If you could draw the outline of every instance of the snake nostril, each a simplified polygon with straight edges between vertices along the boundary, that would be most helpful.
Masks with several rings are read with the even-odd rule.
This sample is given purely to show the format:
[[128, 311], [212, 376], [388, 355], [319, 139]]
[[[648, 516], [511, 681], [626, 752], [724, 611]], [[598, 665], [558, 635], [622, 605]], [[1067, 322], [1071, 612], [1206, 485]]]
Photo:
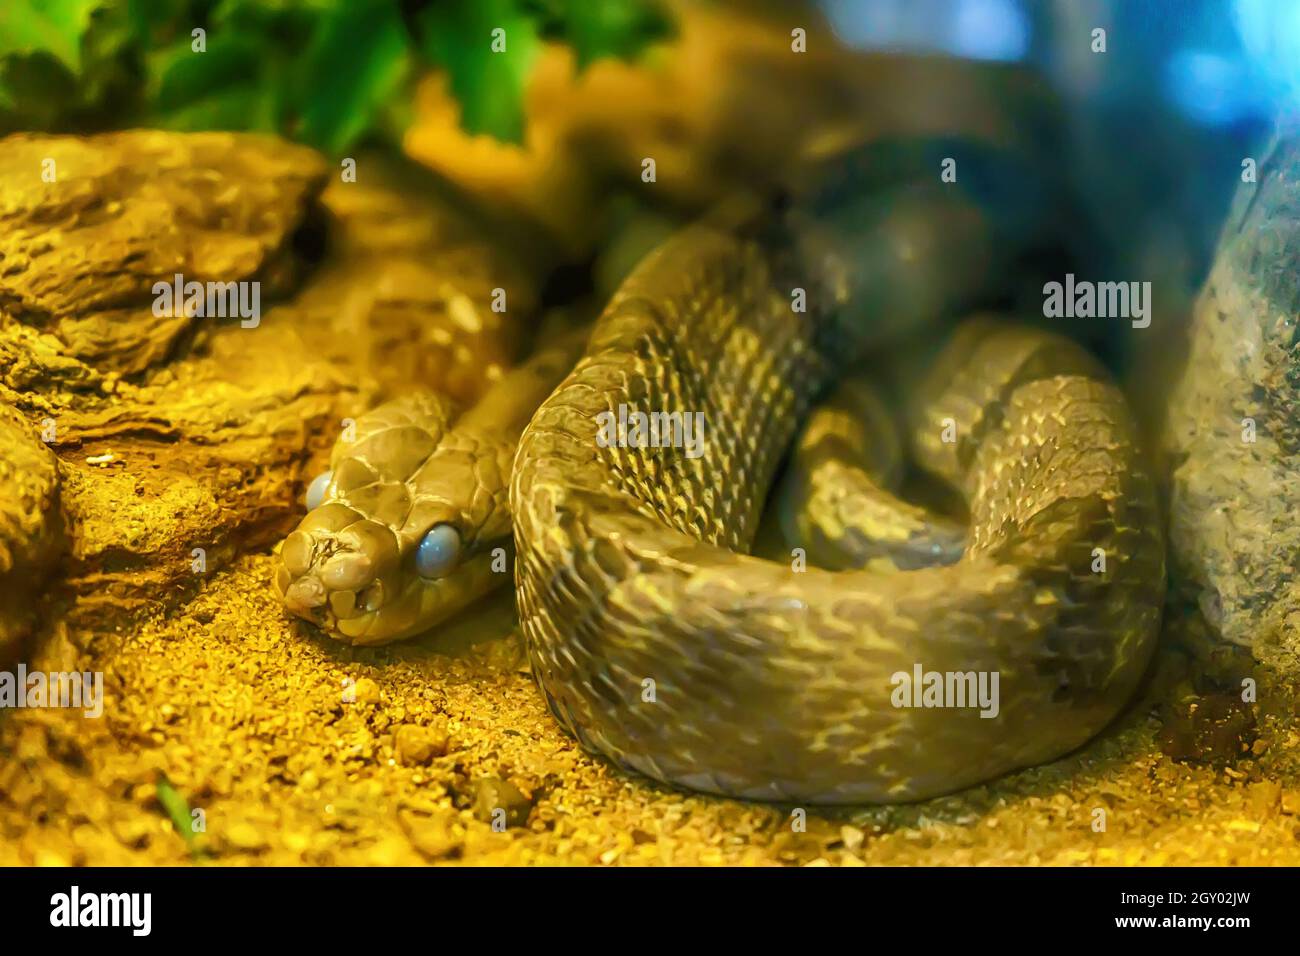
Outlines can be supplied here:
[[373, 564], [367, 555], [354, 552], [345, 552], [331, 557], [321, 568], [321, 578], [324, 584], [332, 590], [347, 591], [357, 590], [369, 583], [373, 576]]
[[305, 613], [324, 604], [326, 600], [325, 589], [315, 577], [305, 577], [294, 581], [286, 590], [284, 596], [285, 604], [292, 610]]
[[281, 560], [291, 576], [298, 577], [306, 573], [310, 568], [314, 550], [313, 538], [307, 532], [295, 531], [286, 538], [282, 546], [280, 554]]

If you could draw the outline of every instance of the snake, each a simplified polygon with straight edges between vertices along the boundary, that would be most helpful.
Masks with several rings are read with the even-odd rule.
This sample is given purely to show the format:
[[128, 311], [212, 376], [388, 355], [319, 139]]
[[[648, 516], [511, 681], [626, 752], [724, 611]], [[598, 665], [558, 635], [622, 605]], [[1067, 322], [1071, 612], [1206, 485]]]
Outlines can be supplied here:
[[[1012, 248], [1033, 200], [1003, 202], [921, 176], [906, 149], [883, 162], [879, 150], [835, 158], [804, 184], [765, 201], [722, 208], [661, 241], [627, 276], [592, 327], [545, 344], [468, 409], [429, 389], [401, 396], [361, 417], [308, 492], [309, 512], [280, 546], [273, 583], [287, 610], [350, 644], [380, 644], [429, 631], [497, 587], [512, 583], [534, 677], [555, 719], [589, 751], [661, 784], [745, 800], [824, 804], [898, 803], [946, 794], [1064, 756], [1098, 734], [1132, 698], [1152, 657], [1163, 604], [1165, 548], [1154, 486], [1126, 398], [1096, 358], [1066, 335], [979, 305], [1015, 266]], [[936, 345], [915, 374], [909, 369], [899, 412], [876, 398], [869, 356], [907, 330]], [[771, 488], [793, 488], [783, 524], [800, 544], [775, 556], [753, 554]], [[943, 509], [898, 487], [899, 449], [959, 505]], [[699, 422], [694, 448], [682, 430]], [[996, 693], [978, 707], [976, 687]]]

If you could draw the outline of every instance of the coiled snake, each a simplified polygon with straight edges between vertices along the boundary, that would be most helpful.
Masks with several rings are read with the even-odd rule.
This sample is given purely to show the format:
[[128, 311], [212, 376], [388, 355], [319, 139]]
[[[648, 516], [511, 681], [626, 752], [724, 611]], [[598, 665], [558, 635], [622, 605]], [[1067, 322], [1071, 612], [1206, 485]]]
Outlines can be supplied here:
[[[1164, 548], [1154, 496], [1124, 399], [1083, 349], [1058, 335], [990, 320], [963, 323], [908, 402], [908, 439], [915, 462], [962, 494], [969, 515], [963, 530], [895, 497], [872, 456], [882, 440], [869, 414], [854, 416], [853, 363], [892, 328], [914, 326], [960, 308], [1006, 269], [1006, 234], [954, 190], [898, 185], [848, 203], [829, 186], [777, 209], [726, 216], [686, 229], [656, 249], [625, 281], [584, 343], [556, 342], [508, 375], [479, 405], [459, 416], [447, 400], [422, 392], [363, 416], [313, 494], [322, 498], [283, 545], [275, 584], [291, 611], [354, 643], [382, 643], [428, 629], [493, 587], [513, 542], [518, 609], [536, 678], [560, 722], [588, 748], [648, 777], [701, 791], [755, 799], [836, 803], [913, 800], [954, 790], [1062, 755], [1095, 735], [1129, 699], [1151, 655], [1163, 598]], [[811, 420], [790, 473], [813, 505], [809, 549], [842, 571], [749, 556], [769, 487], [809, 411], [837, 381], [849, 384]], [[703, 413], [703, 454], [669, 443], [598, 440], [603, 413]], [[997, 675], [995, 715], [939, 691], [934, 700], [897, 692], [902, 678], [934, 672], [953, 690], [968, 676]]]

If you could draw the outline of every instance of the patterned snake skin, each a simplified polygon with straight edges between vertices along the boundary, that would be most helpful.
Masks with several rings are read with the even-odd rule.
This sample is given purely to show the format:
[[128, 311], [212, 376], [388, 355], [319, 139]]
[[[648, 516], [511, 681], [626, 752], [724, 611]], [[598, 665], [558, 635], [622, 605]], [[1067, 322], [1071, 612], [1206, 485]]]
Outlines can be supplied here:
[[[907, 560], [836, 572], [749, 556], [775, 473], [809, 412], [885, 330], [954, 312], [1003, 262], [986, 218], [950, 194], [916, 187], [830, 217], [813, 204], [686, 229], [655, 250], [621, 286], [573, 368], [574, 348], [556, 346], [464, 416], [426, 395], [400, 401], [360, 420], [356, 442], [336, 450], [327, 499], [284, 544], [276, 584], [290, 610], [353, 642], [378, 643], [425, 630], [491, 586], [485, 562], [514, 536], [516, 599], [536, 678], [558, 720], [589, 749], [651, 778], [701, 791], [764, 800], [846, 803], [912, 800], [948, 792], [1062, 755], [1095, 735], [1130, 698], [1151, 656], [1163, 598], [1164, 548], [1155, 501], [1124, 400], [1084, 350], [1059, 336], [984, 319], [962, 324], [909, 400], [907, 437], [917, 464], [962, 494], [969, 520], [955, 532], [891, 496], [863, 464], [842, 466], [869, 495], [875, 528], [856, 532], [870, 546], [895, 506]], [[997, 675], [996, 716], [972, 706], [896, 706], [896, 676], [919, 670]], [[627, 411], [703, 414], [703, 451], [598, 441], [600, 415]], [[423, 535], [438, 522], [454, 525], [461, 541], [458, 569], [431, 581], [412, 571], [410, 556]], [[796, 288], [806, 295], [806, 309], [791, 308]]]

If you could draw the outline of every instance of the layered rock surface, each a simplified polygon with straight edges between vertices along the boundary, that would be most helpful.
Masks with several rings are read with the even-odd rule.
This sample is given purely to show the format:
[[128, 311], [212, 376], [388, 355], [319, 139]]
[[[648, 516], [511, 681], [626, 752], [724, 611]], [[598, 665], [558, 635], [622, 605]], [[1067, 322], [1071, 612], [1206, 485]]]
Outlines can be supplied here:
[[[72, 598], [71, 615], [97, 625], [173, 604], [196, 591], [205, 577], [242, 551], [269, 545], [292, 526], [300, 493], [349, 418], [392, 392], [427, 383], [470, 400], [509, 362], [520, 343], [518, 318], [532, 309], [532, 282], [477, 231], [473, 216], [445, 201], [417, 173], [380, 157], [360, 160], [352, 183], [312, 151], [267, 137], [134, 131], [81, 138], [17, 135], [0, 141], [0, 441], [5, 475], [0, 523], [0, 662], [14, 658], [46, 599]], [[255, 322], [155, 309], [155, 282], [172, 283], [178, 273], [185, 281], [259, 283], [262, 313]], [[505, 314], [490, 309], [497, 288], [510, 306]]]
[[1189, 353], [1182, 377], [1171, 396], [1164, 443], [1171, 462], [1171, 545], [1175, 586], [1198, 608], [1216, 637], [1250, 649], [1261, 661], [1300, 677], [1300, 403], [1300, 136], [1294, 130], [1280, 134], [1259, 165], [1258, 183], [1243, 183], [1223, 234], [1213, 269], [1196, 305], [1189, 331]]

